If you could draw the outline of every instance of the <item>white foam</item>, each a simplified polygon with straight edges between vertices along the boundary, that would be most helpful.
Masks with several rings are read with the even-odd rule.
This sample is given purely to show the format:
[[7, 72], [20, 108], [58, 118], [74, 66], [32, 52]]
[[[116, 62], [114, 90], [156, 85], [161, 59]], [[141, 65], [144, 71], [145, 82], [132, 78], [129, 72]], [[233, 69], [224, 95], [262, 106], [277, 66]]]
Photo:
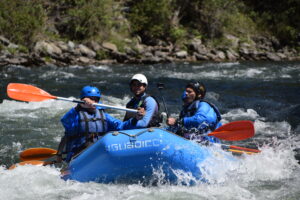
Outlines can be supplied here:
[[272, 70], [268, 67], [254, 67], [243, 65], [242, 66], [238, 63], [222, 63], [218, 64], [214, 63], [209, 63], [202, 65], [196, 65], [192, 66], [192, 71], [184, 72], [179, 72], [167, 70], [162, 72], [161, 76], [165, 77], [183, 79], [189, 80], [192, 79], [198, 80], [199, 77], [207, 79], [219, 80], [224, 79], [239, 79], [237, 78], [246, 79], [244, 78], [253, 79], [260, 79], [264, 81], [268, 81], [273, 80], [279, 78], [290, 79], [294, 77], [292, 75], [300, 74], [300, 69], [296, 66], [290, 66], [280, 71]]
[[63, 78], [63, 79], [67, 79], [75, 77], [76, 75], [73, 73], [61, 71], [55, 70], [57, 71], [49, 71], [51, 70], [47, 71], [40, 76], [41, 79], [47, 80], [52, 79], [56, 81], [58, 81]]
[[291, 133], [291, 128], [290, 124], [285, 121], [281, 122], [265, 122], [260, 120], [256, 120], [255, 123], [255, 128], [256, 132], [257, 132], [264, 135], [265, 136], [272, 137], [270, 136], [279, 137], [287, 138]]
[[238, 109], [233, 109], [226, 113], [221, 116], [227, 120], [225, 121], [236, 121], [242, 119], [252, 120], [253, 121], [257, 119], [263, 120], [264, 118], [259, 116], [259, 115], [255, 110], [251, 109], [250, 109], [236, 108]]
[[70, 108], [75, 105], [72, 103], [54, 100], [50, 100], [39, 102], [23, 102], [11, 100], [4, 100], [2, 104], [0, 104], [0, 116], [11, 116], [15, 118], [29, 117], [30, 118], [37, 118], [39, 117], [46, 112], [47, 116], [53, 116], [57, 114], [57, 112], [62, 111], [68, 110]]
[[[0, 186], [1, 198], [6, 199], [76, 199], [80, 200], [91, 199], [151, 199], [250, 199], [266, 199], [265, 193], [269, 194], [269, 199], [282, 199], [290, 190], [282, 188], [280, 195], [272, 193], [270, 189], [261, 187], [264, 182], [271, 183], [276, 181], [280, 184], [286, 183], [284, 181], [298, 176], [300, 171], [299, 166], [293, 156], [292, 148], [284, 142], [274, 141], [272, 147], [267, 145], [261, 148], [262, 153], [253, 155], [246, 155], [237, 157], [238, 161], [231, 161], [221, 156], [212, 157], [203, 163], [200, 167], [205, 168], [204, 174], [206, 179], [210, 181], [210, 183], [197, 182], [189, 173], [185, 173], [181, 171], [173, 171], [179, 178], [179, 183], [185, 183], [187, 184], [170, 185], [163, 182], [164, 176], [158, 169], [154, 174], [157, 186], [142, 186], [142, 184], [131, 184], [127, 185], [119, 184], [114, 184], [82, 183], [74, 181], [63, 181], [60, 177], [60, 169], [51, 167], [33, 166], [22, 166], [10, 171], [0, 166]], [[197, 185], [190, 187], [187, 186], [191, 180], [195, 181]], [[297, 193], [297, 186], [293, 191]], [[300, 182], [292, 182], [296, 184]]]
[[112, 72], [112, 68], [109, 66], [104, 65], [100, 65], [96, 66], [92, 65], [93, 66], [89, 66], [88, 69], [89, 72], [103, 71], [108, 72]]

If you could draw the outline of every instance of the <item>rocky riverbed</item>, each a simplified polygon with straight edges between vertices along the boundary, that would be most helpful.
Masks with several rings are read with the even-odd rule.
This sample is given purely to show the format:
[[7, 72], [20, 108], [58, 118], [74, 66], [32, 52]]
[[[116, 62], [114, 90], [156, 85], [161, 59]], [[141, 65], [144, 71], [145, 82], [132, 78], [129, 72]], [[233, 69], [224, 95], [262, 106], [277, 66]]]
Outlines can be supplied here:
[[162, 41], [158, 41], [152, 45], [147, 45], [128, 39], [124, 39], [128, 46], [121, 50], [114, 44], [110, 42], [104, 42], [100, 43], [92, 41], [81, 44], [70, 41], [66, 42], [62, 41], [52, 41], [42, 40], [35, 43], [29, 52], [20, 51], [20, 47], [2, 36], [0, 36], [0, 66], [12, 64], [28, 66], [36, 66], [48, 64], [54, 64], [60, 66], [77, 65], [93, 65], [102, 64], [125, 63], [149, 64], [171, 62], [188, 62], [211, 61], [222, 62], [226, 61], [253, 60], [269, 60], [273, 61], [292, 60], [300, 60], [300, 53], [294, 48], [282, 46], [276, 38], [271, 38], [260, 36], [249, 39], [245, 42], [232, 35], [225, 35], [228, 45], [216, 48], [206, 44], [200, 39], [192, 39], [182, 47], [179, 47], [173, 44]]

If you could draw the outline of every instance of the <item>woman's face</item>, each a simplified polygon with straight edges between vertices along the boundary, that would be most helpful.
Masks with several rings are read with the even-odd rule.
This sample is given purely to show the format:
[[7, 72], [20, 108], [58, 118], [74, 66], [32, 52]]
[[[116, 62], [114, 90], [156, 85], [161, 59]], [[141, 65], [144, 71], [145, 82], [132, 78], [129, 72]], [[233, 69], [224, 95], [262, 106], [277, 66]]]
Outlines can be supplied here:
[[186, 96], [184, 100], [184, 103], [187, 104], [191, 103], [196, 99], [196, 95], [195, 91], [191, 88], [186, 88], [185, 91]]

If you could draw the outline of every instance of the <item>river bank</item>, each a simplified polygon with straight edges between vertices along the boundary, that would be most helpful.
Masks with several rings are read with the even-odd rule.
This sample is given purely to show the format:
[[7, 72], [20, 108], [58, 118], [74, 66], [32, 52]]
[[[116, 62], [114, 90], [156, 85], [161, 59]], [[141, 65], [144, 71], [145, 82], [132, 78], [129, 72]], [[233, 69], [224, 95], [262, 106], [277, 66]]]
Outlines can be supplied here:
[[87, 65], [110, 64], [118, 63], [139, 64], [149, 64], [175, 62], [193, 62], [210, 61], [219, 62], [249, 60], [259, 60], [282, 61], [300, 60], [300, 53], [294, 48], [280, 45], [279, 41], [275, 37], [269, 38], [263, 36], [253, 37], [246, 41], [242, 41], [238, 38], [232, 35], [226, 35], [227, 45], [217, 47], [213, 47], [208, 43], [196, 38], [191, 40], [183, 46], [179, 47], [174, 44], [165, 42], [161, 40], [152, 45], [144, 45], [138, 37], [136, 40], [124, 39], [127, 45], [124, 49], [120, 50], [116, 45], [110, 42], [100, 42], [90, 41], [82, 44], [71, 41], [66, 42], [62, 41], [51, 41], [41, 40], [35, 43], [31, 51], [22, 51], [21, 47], [13, 43], [3, 36], [0, 36], [0, 43], [2, 47], [0, 54], [0, 66], [11, 65], [38, 66], [48, 64], [53, 64], [58, 66], [79, 65]]

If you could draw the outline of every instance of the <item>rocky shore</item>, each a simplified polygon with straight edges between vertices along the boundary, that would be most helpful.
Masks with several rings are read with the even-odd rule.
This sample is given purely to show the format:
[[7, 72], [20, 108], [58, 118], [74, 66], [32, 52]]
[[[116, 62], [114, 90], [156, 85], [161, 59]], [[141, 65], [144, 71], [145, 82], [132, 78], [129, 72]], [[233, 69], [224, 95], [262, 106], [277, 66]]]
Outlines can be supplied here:
[[121, 52], [114, 43], [107, 42], [99, 43], [91, 41], [81, 45], [71, 41], [66, 42], [60, 41], [37, 41], [30, 52], [24, 52], [20, 51], [20, 47], [2, 36], [0, 36], [0, 66], [11, 65], [38, 66], [42, 65], [53, 64], [58, 66], [79, 65], [96, 65], [103, 64], [124, 63], [149, 64], [173, 62], [188, 62], [211, 61], [219, 62], [247, 60], [259, 60], [282, 61], [300, 60], [300, 53], [294, 48], [282, 46], [276, 38], [269, 38], [261, 36], [252, 38], [244, 42], [232, 35], [225, 35], [229, 45], [216, 48], [211, 47], [199, 39], [194, 39], [184, 45], [184, 48], [180, 48], [173, 44], [167, 43], [163, 41], [158, 41], [152, 46], [142, 44], [141, 42], [134, 42], [129, 39], [124, 39], [128, 45]]

